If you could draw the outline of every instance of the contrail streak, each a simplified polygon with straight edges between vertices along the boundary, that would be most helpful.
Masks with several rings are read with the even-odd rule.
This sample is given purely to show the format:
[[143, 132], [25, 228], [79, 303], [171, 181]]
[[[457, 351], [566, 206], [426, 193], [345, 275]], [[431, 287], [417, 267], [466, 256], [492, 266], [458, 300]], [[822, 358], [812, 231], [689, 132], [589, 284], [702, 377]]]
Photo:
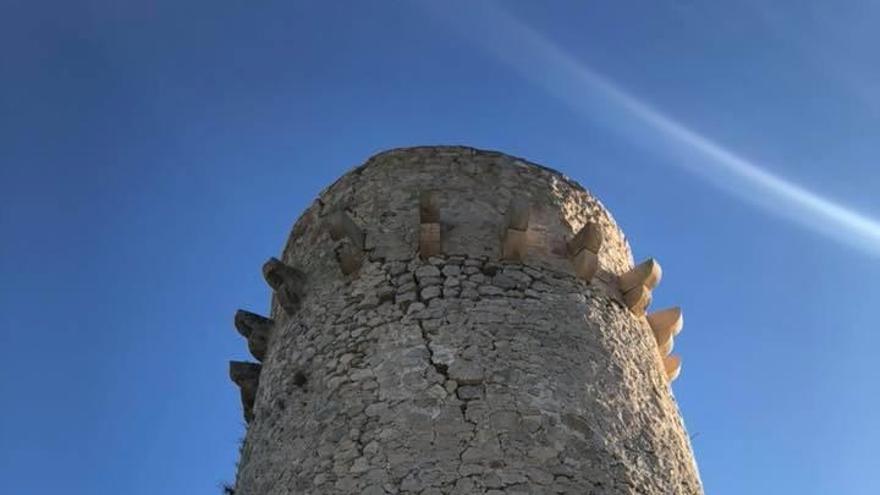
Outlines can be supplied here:
[[[432, 2], [424, 5], [467, 37], [509, 65], [525, 78], [538, 85], [585, 116], [595, 118], [608, 127], [643, 145], [650, 143], [653, 149], [662, 148], [676, 158], [675, 163], [699, 175], [743, 200], [760, 205], [771, 212], [875, 256], [880, 256], [880, 225], [877, 221], [806, 189], [770, 172], [669, 117], [621, 89], [603, 76], [585, 66], [533, 29], [492, 2], [446, 3], [436, 4]], [[457, 6], [454, 17], [448, 10], [450, 5]]]

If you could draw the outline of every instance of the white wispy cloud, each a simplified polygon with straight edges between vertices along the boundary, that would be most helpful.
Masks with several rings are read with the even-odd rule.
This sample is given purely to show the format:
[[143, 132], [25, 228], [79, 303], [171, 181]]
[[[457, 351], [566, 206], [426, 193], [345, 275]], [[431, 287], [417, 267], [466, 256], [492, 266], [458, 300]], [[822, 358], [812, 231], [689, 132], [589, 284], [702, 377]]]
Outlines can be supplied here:
[[521, 76], [546, 90], [584, 116], [597, 121], [639, 143], [672, 155], [676, 163], [737, 197], [812, 230], [876, 256], [880, 256], [880, 222], [787, 180], [675, 120], [625, 91], [602, 75], [586, 66], [540, 33], [493, 2], [426, 3], [425, 7], [480, 47], [486, 50], [518, 72]]

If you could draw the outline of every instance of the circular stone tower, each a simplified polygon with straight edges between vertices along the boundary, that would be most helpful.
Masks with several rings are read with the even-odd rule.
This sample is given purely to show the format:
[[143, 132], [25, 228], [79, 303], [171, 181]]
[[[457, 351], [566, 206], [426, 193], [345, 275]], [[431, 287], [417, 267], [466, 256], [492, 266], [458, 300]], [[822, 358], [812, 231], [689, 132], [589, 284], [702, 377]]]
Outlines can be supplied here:
[[231, 362], [230, 375], [240, 388], [247, 428], [234, 489], [237, 495], [336, 493], [355, 494], [699, 494], [702, 490], [687, 436], [669, 387], [681, 363], [668, 353], [683, 321], [678, 307], [645, 314], [660, 276], [659, 264], [651, 259], [635, 266], [625, 237], [601, 203], [579, 185], [556, 171], [503, 154], [462, 147], [418, 147], [381, 152], [331, 185], [298, 220], [281, 255], [266, 262], [262, 271], [273, 292], [270, 318], [239, 310], [234, 321], [258, 363]]

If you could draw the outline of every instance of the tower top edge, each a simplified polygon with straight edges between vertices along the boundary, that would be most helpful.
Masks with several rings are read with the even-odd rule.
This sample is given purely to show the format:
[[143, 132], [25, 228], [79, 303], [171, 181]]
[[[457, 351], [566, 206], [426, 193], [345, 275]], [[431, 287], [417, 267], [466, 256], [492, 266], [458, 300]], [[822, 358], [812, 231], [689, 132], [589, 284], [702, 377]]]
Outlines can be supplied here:
[[386, 149], [374, 153], [363, 163], [354, 167], [340, 177], [340, 179], [351, 174], [359, 174], [374, 164], [382, 161], [386, 158], [396, 156], [404, 157], [409, 156], [434, 156], [488, 157], [505, 158], [521, 165], [534, 168], [556, 176], [574, 189], [592, 195], [589, 190], [577, 181], [566, 174], [556, 169], [516, 155], [492, 149], [479, 148], [473, 146], [457, 144], [448, 145], [438, 144], [431, 145], [420, 145], [404, 146]]

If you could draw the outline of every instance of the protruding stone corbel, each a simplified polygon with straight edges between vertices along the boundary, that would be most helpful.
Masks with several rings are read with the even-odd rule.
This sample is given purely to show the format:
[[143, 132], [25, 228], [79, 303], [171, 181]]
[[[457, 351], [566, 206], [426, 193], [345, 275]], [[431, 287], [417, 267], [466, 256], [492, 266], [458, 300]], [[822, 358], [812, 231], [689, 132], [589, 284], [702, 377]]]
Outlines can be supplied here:
[[352, 244], [345, 242], [336, 248], [335, 255], [343, 274], [348, 275], [357, 271], [360, 267], [364, 258], [364, 252], [356, 247]]
[[441, 231], [439, 210], [436, 200], [436, 194], [432, 191], [423, 191], [420, 195], [420, 201], [419, 210], [420, 216], [419, 249], [420, 257], [424, 259], [441, 254]]
[[247, 339], [250, 352], [258, 361], [263, 361], [267, 352], [268, 342], [274, 323], [272, 319], [266, 318], [257, 314], [243, 310], [238, 310], [235, 315], [234, 322], [236, 328], [241, 335]]
[[642, 315], [650, 304], [651, 300], [651, 291], [658, 285], [662, 275], [662, 271], [658, 262], [652, 258], [649, 259], [623, 274], [619, 276], [618, 281], [619, 288], [623, 294], [625, 302], [634, 314]]
[[274, 290], [279, 303], [286, 314], [292, 315], [298, 311], [304, 293], [305, 277], [300, 271], [283, 263], [279, 259], [272, 257], [263, 266], [263, 275], [268, 285]]
[[598, 224], [590, 222], [583, 226], [568, 243], [568, 251], [571, 256], [575, 255], [585, 249], [597, 255], [601, 248], [604, 238], [602, 231]]
[[261, 369], [261, 365], [255, 363], [236, 361], [230, 361], [229, 366], [229, 374], [232, 381], [240, 388], [240, 392], [244, 418], [247, 423], [251, 422], [253, 418], [253, 409], [259, 384], [259, 380]]
[[335, 253], [336, 258], [340, 266], [341, 271], [346, 275], [353, 273], [359, 269], [364, 258], [365, 235], [363, 231], [351, 218], [348, 213], [342, 210], [339, 210], [332, 213], [328, 216], [328, 230], [333, 241], [343, 241], [343, 243], [336, 248]]
[[662, 356], [666, 356], [672, 350], [673, 342], [673, 337], [679, 333], [683, 326], [683, 315], [680, 307], [673, 307], [671, 308], [663, 309], [647, 315], [647, 320], [651, 328]]
[[355, 223], [347, 212], [343, 210], [338, 210], [328, 215], [328, 230], [332, 239], [338, 241], [344, 238], [350, 239], [356, 248], [363, 250], [364, 246], [365, 235], [362, 229]]
[[671, 382], [677, 379], [680, 373], [681, 369], [681, 360], [680, 356], [676, 355], [671, 355], [663, 358], [664, 369], [668, 382]]
[[654, 258], [650, 258], [620, 276], [618, 282], [621, 291], [625, 293], [640, 285], [644, 286], [651, 291], [659, 284], [662, 276], [662, 270], [659, 263]]
[[522, 261], [526, 255], [528, 243], [528, 229], [531, 205], [527, 198], [514, 198], [511, 202], [508, 215], [507, 229], [505, 233], [502, 245], [502, 259], [516, 261]]
[[572, 239], [568, 243], [568, 250], [576, 275], [580, 278], [588, 282], [592, 279], [599, 267], [599, 261], [598, 256], [603, 240], [603, 235], [600, 227], [596, 224], [591, 222], [584, 225]]
[[649, 307], [652, 299], [651, 291], [646, 286], [640, 285], [624, 293], [624, 301], [627, 307], [636, 315], [643, 315], [648, 307]]

